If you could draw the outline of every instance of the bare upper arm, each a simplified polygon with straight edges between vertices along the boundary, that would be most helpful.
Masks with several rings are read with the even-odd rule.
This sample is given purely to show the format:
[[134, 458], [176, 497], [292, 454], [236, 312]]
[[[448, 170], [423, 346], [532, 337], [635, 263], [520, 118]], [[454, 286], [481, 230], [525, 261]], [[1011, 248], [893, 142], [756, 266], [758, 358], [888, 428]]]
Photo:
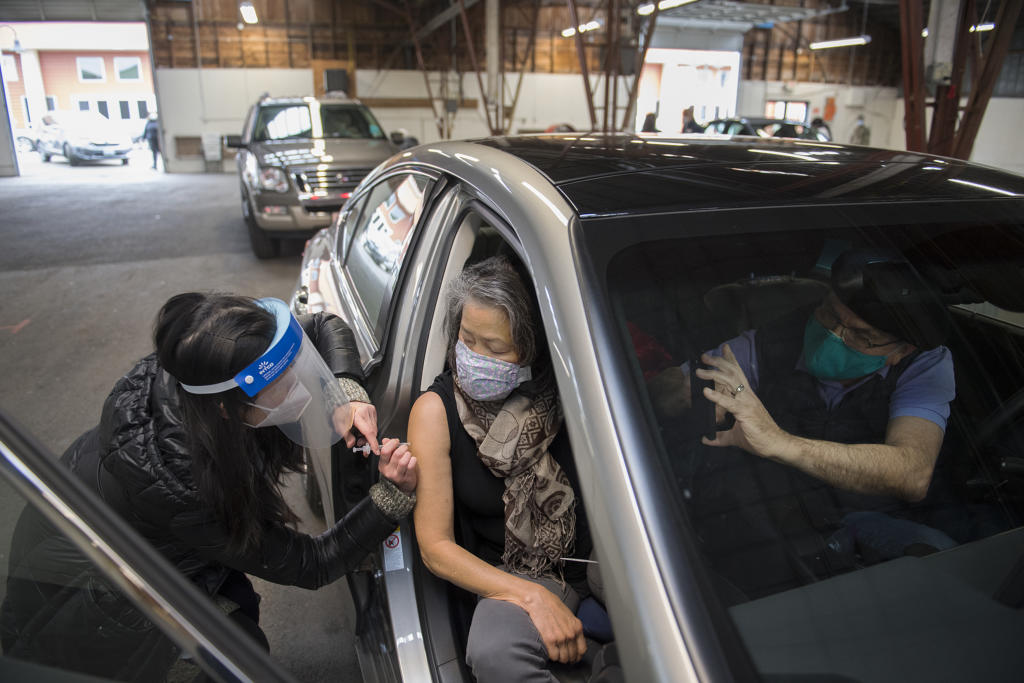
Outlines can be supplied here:
[[911, 416], [899, 416], [891, 419], [887, 425], [886, 444], [903, 448], [908, 448], [920, 454], [923, 462], [934, 464], [940, 450], [944, 436], [944, 431], [936, 423], [923, 418]]
[[440, 396], [429, 390], [417, 399], [411, 410], [408, 428], [408, 441], [419, 465], [419, 479], [417, 487], [417, 502], [414, 512], [414, 518], [417, 540], [423, 552], [428, 554], [431, 545], [437, 541], [454, 540], [454, 507], [450, 450], [451, 446], [446, 411]]
[[905, 478], [903, 482], [903, 497], [912, 501], [918, 501], [924, 498], [930, 486], [934, 468], [944, 436], [944, 431], [935, 423], [923, 418], [910, 416], [901, 416], [890, 420], [887, 427], [886, 444], [897, 448], [912, 459], [905, 464]]

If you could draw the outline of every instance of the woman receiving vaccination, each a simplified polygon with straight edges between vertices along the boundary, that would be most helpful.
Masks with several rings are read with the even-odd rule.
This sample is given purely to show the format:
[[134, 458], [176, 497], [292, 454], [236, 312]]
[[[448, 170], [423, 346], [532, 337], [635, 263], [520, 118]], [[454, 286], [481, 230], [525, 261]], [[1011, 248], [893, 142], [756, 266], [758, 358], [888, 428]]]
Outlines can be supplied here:
[[573, 560], [589, 556], [591, 546], [559, 400], [536, 305], [509, 260], [496, 256], [466, 268], [451, 286], [447, 299], [448, 368], [416, 402], [410, 415], [409, 440], [417, 452], [421, 473], [414, 523], [424, 563], [433, 573], [478, 596], [467, 643], [467, 661], [478, 681], [552, 681], [550, 662], [576, 663], [587, 650], [580, 621], [573, 612], [586, 592], [585, 564]]

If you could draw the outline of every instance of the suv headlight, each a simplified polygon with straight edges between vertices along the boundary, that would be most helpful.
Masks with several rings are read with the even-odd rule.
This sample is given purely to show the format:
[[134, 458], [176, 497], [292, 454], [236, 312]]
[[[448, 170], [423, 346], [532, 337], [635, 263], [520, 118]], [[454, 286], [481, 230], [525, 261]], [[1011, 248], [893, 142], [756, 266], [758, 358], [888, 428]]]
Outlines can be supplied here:
[[281, 169], [273, 167], [265, 167], [260, 169], [259, 174], [259, 185], [261, 189], [274, 191], [283, 193], [288, 191], [289, 187], [286, 174]]

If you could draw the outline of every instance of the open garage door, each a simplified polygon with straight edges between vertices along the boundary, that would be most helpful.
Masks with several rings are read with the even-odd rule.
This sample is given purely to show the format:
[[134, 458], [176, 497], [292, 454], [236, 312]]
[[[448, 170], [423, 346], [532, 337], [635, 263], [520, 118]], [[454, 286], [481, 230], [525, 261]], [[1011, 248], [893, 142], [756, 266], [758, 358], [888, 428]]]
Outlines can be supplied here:
[[[113, 166], [152, 171], [153, 167], [162, 168], [158, 154], [153, 154], [144, 138], [147, 121], [155, 115], [157, 103], [144, 4], [139, 0], [11, 0], [0, 5], [0, 69], [3, 79], [8, 129], [0, 131], [0, 162], [0, 171], [7, 175], [41, 175], [67, 173], [70, 166]], [[159, 143], [159, 132], [154, 137], [154, 147]]]

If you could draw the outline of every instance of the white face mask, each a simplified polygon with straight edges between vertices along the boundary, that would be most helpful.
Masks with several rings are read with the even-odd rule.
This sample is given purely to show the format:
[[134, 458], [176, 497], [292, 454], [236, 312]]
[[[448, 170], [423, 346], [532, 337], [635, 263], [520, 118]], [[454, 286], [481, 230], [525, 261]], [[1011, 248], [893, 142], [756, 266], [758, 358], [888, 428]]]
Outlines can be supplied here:
[[460, 387], [469, 397], [479, 401], [490, 401], [503, 400], [518, 386], [532, 377], [530, 366], [520, 366], [516, 364], [473, 352], [459, 339], [455, 349], [457, 372]]
[[276, 406], [270, 407], [265, 404], [265, 400], [261, 401], [261, 396], [257, 395], [257, 402], [247, 404], [264, 413], [264, 418], [255, 423], [243, 420], [246, 425], [253, 427], [264, 427], [275, 426], [297, 422], [301, 417], [311, 401], [312, 396], [302, 383], [293, 379], [292, 384], [282, 400]]

